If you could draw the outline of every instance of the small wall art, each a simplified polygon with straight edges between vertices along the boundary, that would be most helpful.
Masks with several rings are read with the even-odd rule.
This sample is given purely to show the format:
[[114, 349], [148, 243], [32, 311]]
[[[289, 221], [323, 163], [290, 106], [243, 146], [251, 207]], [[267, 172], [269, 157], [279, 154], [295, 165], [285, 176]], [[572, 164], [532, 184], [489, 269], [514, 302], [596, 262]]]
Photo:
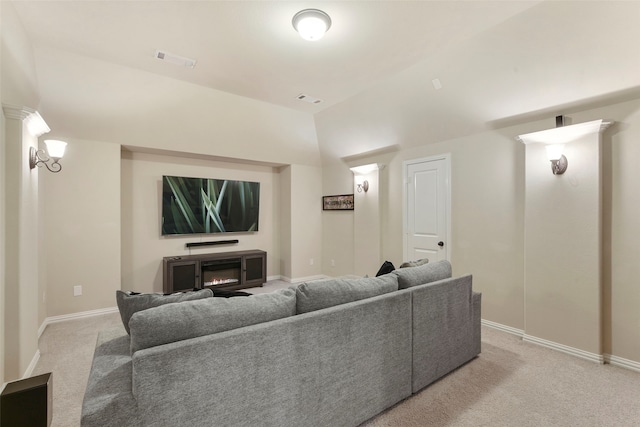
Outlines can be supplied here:
[[341, 195], [323, 196], [322, 201], [323, 206], [323, 210], [354, 210], [354, 194], [349, 194], [345, 195]]

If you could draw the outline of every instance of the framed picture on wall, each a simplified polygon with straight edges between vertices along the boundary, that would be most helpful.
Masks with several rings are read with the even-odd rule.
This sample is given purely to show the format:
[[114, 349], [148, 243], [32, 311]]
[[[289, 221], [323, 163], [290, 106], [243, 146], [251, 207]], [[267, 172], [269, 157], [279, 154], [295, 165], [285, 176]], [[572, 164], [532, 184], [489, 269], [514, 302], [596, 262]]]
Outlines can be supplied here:
[[354, 210], [354, 194], [348, 194], [346, 195], [341, 195], [323, 196], [322, 200], [323, 210]]

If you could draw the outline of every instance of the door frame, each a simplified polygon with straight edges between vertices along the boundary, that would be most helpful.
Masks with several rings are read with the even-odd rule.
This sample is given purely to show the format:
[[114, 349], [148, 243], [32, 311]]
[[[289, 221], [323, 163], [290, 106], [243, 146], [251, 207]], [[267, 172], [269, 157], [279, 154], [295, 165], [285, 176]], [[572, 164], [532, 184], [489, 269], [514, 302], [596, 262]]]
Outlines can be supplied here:
[[445, 255], [447, 260], [451, 261], [451, 244], [452, 240], [451, 213], [452, 184], [451, 177], [451, 152], [438, 155], [407, 160], [403, 162], [403, 201], [402, 205], [403, 213], [403, 260], [407, 262], [408, 252], [408, 187], [409, 183], [408, 178], [408, 169], [410, 165], [435, 161], [444, 160], [446, 168], [445, 174], [446, 192], [445, 214], [446, 228], [446, 235], [444, 239], [446, 243], [445, 248]]

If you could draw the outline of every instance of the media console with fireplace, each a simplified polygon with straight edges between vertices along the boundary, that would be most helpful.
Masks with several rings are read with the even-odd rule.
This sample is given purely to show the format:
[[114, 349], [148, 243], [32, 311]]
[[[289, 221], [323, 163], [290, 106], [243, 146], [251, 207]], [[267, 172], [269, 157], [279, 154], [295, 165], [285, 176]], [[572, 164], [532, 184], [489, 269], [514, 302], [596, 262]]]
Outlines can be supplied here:
[[261, 286], [266, 280], [266, 252], [259, 250], [214, 253], [183, 256], [163, 257], [163, 293], [170, 293], [189, 290], [196, 288], [201, 289], [205, 288], [233, 290]]

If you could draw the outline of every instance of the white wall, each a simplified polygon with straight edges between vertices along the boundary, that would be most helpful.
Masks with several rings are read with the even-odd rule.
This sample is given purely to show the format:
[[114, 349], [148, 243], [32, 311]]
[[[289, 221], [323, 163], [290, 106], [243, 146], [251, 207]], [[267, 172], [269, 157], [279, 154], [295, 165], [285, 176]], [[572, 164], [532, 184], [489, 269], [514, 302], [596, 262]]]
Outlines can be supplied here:
[[[322, 272], [327, 275], [336, 277], [343, 275], [354, 274], [355, 269], [354, 260], [354, 223], [354, 211], [322, 211]], [[322, 196], [349, 194], [354, 192], [353, 174], [343, 162], [336, 161], [327, 163], [323, 166], [322, 181]]]
[[[354, 221], [354, 274], [362, 276], [367, 275], [373, 277], [379, 269], [382, 263], [381, 235], [382, 233], [380, 187], [380, 175], [382, 171], [376, 170], [364, 175], [354, 176], [354, 209], [353, 213]], [[369, 184], [369, 190], [358, 192], [355, 180], [361, 184], [365, 179]]]
[[28, 163], [29, 147], [37, 147], [37, 137], [32, 133], [24, 120], [31, 114], [28, 110], [16, 109], [4, 107], [4, 113], [6, 118], [5, 141], [5, 181], [12, 184], [5, 188], [5, 307], [3, 323], [5, 330], [5, 376], [8, 381], [22, 377], [37, 359], [37, 352], [39, 272], [39, 241], [38, 170], [31, 170]]
[[[115, 306], [115, 290], [120, 288], [120, 147], [116, 144], [68, 139], [68, 146], [61, 163], [63, 167], [62, 172], [54, 174], [43, 170], [46, 175], [46, 183], [44, 195], [46, 238], [47, 317], [107, 308]], [[82, 286], [82, 296], [74, 296], [74, 286]]]
[[[361, 156], [359, 163], [379, 162], [387, 165], [385, 186], [388, 200], [382, 208], [383, 258], [397, 263], [402, 261], [402, 161], [445, 153], [452, 153], [452, 261], [455, 274], [473, 273], [474, 288], [484, 293], [482, 318], [520, 330], [525, 330], [524, 295], [524, 238], [525, 150], [523, 145], [515, 140], [516, 135], [550, 128], [554, 125], [553, 117], [543, 120], [523, 120], [518, 124], [451, 140], [414, 146], [421, 137], [421, 127], [408, 122], [393, 131], [411, 142], [407, 148], [400, 145], [386, 153]], [[602, 168], [611, 176], [605, 179], [603, 214], [604, 222], [602, 251], [604, 280], [603, 299], [603, 353], [640, 363], [640, 337], [637, 332], [640, 321], [640, 288], [635, 285], [640, 274], [640, 265], [631, 259], [640, 247], [634, 236], [640, 211], [640, 201], [636, 190], [640, 172], [634, 165], [638, 150], [636, 142], [640, 133], [640, 102], [638, 99], [599, 107], [565, 109], [574, 124], [602, 118], [615, 121], [616, 125], [604, 134], [604, 147], [609, 164]], [[368, 108], [367, 102], [353, 99], [334, 110], [328, 109], [316, 117], [321, 147], [325, 138], [332, 138], [332, 144], [350, 144], [351, 128], [341, 131], [353, 113], [363, 128], [378, 129], [386, 124], [377, 116], [364, 121], [361, 112]], [[343, 248], [331, 236], [354, 235], [353, 224], [324, 216], [324, 257], [331, 257]], [[346, 165], [335, 159], [323, 175], [324, 187], [334, 190], [340, 185], [350, 186], [352, 181]], [[553, 336], [560, 344], [575, 345], [574, 336]], [[342, 251], [346, 263], [353, 263], [355, 259]]]
[[[279, 173], [271, 167], [225, 162], [122, 151], [122, 179], [121, 183], [122, 203], [122, 289], [143, 292], [162, 292], [162, 257], [254, 249], [267, 251], [267, 276], [280, 276], [280, 221], [278, 213], [280, 208], [280, 194]], [[161, 236], [162, 175], [236, 180], [260, 182], [260, 198], [259, 231], [252, 233], [233, 233], [181, 236]], [[225, 240], [238, 239], [240, 243], [231, 245], [211, 246], [189, 249], [184, 246], [189, 242]]]
[[[5, 234], [5, 172], [4, 161], [0, 160], [0, 317], [4, 322], [5, 316], [5, 243], [6, 239]], [[2, 58], [4, 37], [0, 29], [0, 159], [6, 158], [5, 149], [5, 122], [4, 113], [1, 105], [3, 98]], [[4, 382], [4, 358], [5, 350], [4, 327], [0, 327], [0, 392], [2, 391]], [[3, 2], [0, 2], [0, 25], [3, 21]]]
[[291, 165], [291, 201], [290, 205], [291, 217], [291, 256], [290, 260], [291, 266], [291, 275], [284, 279], [296, 282], [305, 279], [311, 279], [320, 277], [322, 273], [322, 216], [321, 189], [322, 169], [317, 167], [302, 165]]
[[136, 151], [155, 149], [277, 164], [302, 164], [320, 166], [320, 159], [312, 115], [146, 72], [98, 60], [49, 49], [38, 49], [36, 53], [38, 62], [38, 75], [42, 90], [42, 110], [51, 128], [68, 137], [117, 143], [124, 146], [136, 147]]
[[1, 31], [1, 52], [2, 57], [0, 78], [2, 79], [2, 103], [18, 106], [25, 106], [35, 109], [39, 107], [39, 99], [36, 68], [33, 48], [11, 2], [2, 1]]
[[28, 147], [37, 145], [37, 139], [24, 128], [21, 120], [33, 109], [37, 108], [39, 100], [36, 81], [35, 64], [32, 47], [10, 2], [1, 2], [0, 11], [0, 97], [3, 107], [8, 107], [11, 113], [4, 112], [3, 125], [1, 129], [3, 189], [2, 193], [4, 208], [0, 224], [3, 228], [2, 251], [2, 277], [0, 281], [2, 326], [3, 331], [0, 335], [1, 365], [0, 383], [20, 378], [28, 370], [37, 354], [39, 272], [38, 251], [38, 229], [40, 213], [38, 209], [38, 171], [30, 171], [27, 161]]
[[604, 290], [603, 294], [604, 312], [604, 349], [606, 353], [622, 358], [640, 362], [640, 309], [640, 287], [638, 283], [640, 268], [636, 255], [640, 252], [640, 242], [637, 237], [640, 233], [640, 195], [637, 184], [640, 180], [640, 171], [637, 166], [640, 155], [640, 102], [636, 100], [591, 112], [584, 119], [600, 117], [612, 119], [617, 122], [603, 134], [603, 146], [606, 156], [610, 156], [610, 169], [605, 169], [604, 204], [605, 229], [604, 240]]
[[280, 239], [280, 245], [281, 259], [279, 269], [281, 275], [285, 278], [289, 278], [293, 277], [291, 259], [292, 261], [292, 166], [287, 166], [279, 169], [280, 177], [280, 201], [281, 209], [280, 224], [281, 228]]
[[[0, 163], [0, 317], [4, 324], [5, 316], [5, 291], [6, 287], [5, 272], [5, 247], [6, 237], [5, 230], [6, 226], [5, 215], [6, 204], [5, 179], [5, 161], [6, 157], [5, 140], [5, 119], [3, 110], [0, 107], [0, 159], [4, 159]], [[5, 336], [5, 328], [0, 326], [0, 384], [4, 384]], [[1, 86], [0, 88], [0, 100], [1, 98]], [[0, 4], [0, 14], [2, 6]]]
[[601, 151], [599, 130], [565, 145], [564, 153], [569, 160], [569, 166], [563, 175], [552, 175], [544, 144], [526, 144], [525, 250], [525, 333], [533, 337], [561, 343], [597, 356], [602, 354], [601, 341], [602, 249], [601, 226]]

